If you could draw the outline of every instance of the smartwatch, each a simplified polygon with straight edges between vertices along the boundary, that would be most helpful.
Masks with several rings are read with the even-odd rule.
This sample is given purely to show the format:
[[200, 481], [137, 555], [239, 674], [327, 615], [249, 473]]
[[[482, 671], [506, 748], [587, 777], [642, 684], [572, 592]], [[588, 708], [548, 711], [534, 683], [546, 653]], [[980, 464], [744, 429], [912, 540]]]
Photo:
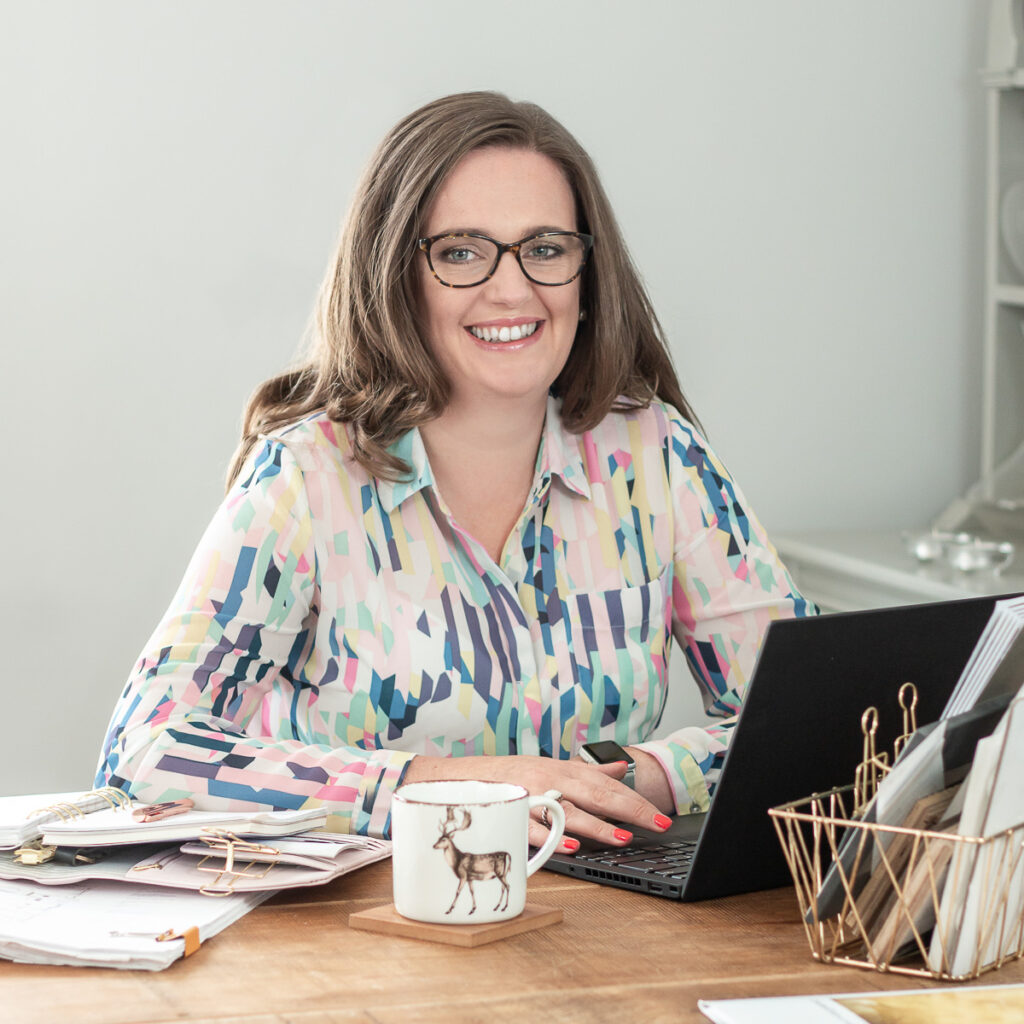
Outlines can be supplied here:
[[625, 749], [614, 741], [598, 741], [582, 745], [580, 753], [581, 759], [591, 764], [606, 764], [623, 761], [627, 764], [626, 774], [621, 781], [631, 788], [635, 788], [635, 761]]

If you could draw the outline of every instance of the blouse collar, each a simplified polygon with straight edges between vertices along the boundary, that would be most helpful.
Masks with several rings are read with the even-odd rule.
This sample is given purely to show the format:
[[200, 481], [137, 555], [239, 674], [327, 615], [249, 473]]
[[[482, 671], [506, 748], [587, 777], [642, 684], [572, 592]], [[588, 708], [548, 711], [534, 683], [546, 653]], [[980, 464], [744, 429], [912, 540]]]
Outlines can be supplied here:
[[[570, 491], [589, 499], [591, 494], [582, 456], [582, 438], [565, 430], [560, 419], [561, 399], [549, 395], [541, 443], [538, 453], [535, 474], [539, 485], [554, 477], [559, 478]], [[378, 494], [384, 510], [389, 514], [408, 498], [435, 482], [419, 427], [413, 427], [389, 446], [388, 451], [411, 466], [411, 475], [396, 482], [378, 478], [376, 482]]]

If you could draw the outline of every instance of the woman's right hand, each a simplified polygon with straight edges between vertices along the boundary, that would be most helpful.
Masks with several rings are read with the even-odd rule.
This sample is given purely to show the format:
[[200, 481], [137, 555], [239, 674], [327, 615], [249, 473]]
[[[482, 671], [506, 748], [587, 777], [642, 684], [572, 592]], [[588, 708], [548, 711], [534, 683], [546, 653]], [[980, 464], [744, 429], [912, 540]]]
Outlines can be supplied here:
[[[664, 831], [672, 822], [652, 802], [620, 781], [626, 770], [625, 762], [603, 765], [528, 755], [437, 757], [418, 755], [412, 759], [404, 777], [405, 782], [441, 780], [473, 780], [506, 782], [521, 785], [532, 795], [541, 795], [552, 789], [559, 791], [566, 819], [565, 834], [589, 838], [606, 845], [626, 846], [632, 838], [632, 833], [621, 825], [632, 825], [655, 831]], [[531, 819], [530, 842], [536, 846], [542, 845], [549, 831], [539, 819]], [[579, 845], [563, 841], [562, 852], [573, 852]]]

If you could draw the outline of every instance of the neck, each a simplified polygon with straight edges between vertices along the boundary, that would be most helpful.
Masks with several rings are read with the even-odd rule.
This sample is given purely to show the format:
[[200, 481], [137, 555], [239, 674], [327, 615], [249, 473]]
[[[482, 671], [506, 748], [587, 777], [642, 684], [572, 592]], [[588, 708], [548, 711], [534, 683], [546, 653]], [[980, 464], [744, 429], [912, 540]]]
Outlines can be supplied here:
[[532, 473], [544, 423], [546, 408], [546, 398], [539, 403], [503, 402], [450, 403], [440, 416], [419, 427], [434, 472], [443, 474], [453, 463], [465, 465], [483, 461], [515, 468], [521, 473]]
[[523, 511], [532, 484], [537, 454], [544, 422], [545, 402], [531, 408], [519, 403], [494, 402], [486, 408], [481, 402], [468, 409], [452, 402], [441, 416], [420, 428], [438, 492], [455, 520], [483, 546], [493, 560], [499, 564], [508, 538]]

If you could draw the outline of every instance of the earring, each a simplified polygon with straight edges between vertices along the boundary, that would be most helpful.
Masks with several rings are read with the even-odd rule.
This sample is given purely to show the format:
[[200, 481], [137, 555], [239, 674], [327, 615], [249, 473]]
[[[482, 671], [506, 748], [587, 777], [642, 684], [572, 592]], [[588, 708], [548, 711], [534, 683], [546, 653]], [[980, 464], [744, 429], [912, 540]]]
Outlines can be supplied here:
[[581, 322], [586, 319], [587, 314], [585, 309], [581, 309], [579, 312], [578, 320]]

